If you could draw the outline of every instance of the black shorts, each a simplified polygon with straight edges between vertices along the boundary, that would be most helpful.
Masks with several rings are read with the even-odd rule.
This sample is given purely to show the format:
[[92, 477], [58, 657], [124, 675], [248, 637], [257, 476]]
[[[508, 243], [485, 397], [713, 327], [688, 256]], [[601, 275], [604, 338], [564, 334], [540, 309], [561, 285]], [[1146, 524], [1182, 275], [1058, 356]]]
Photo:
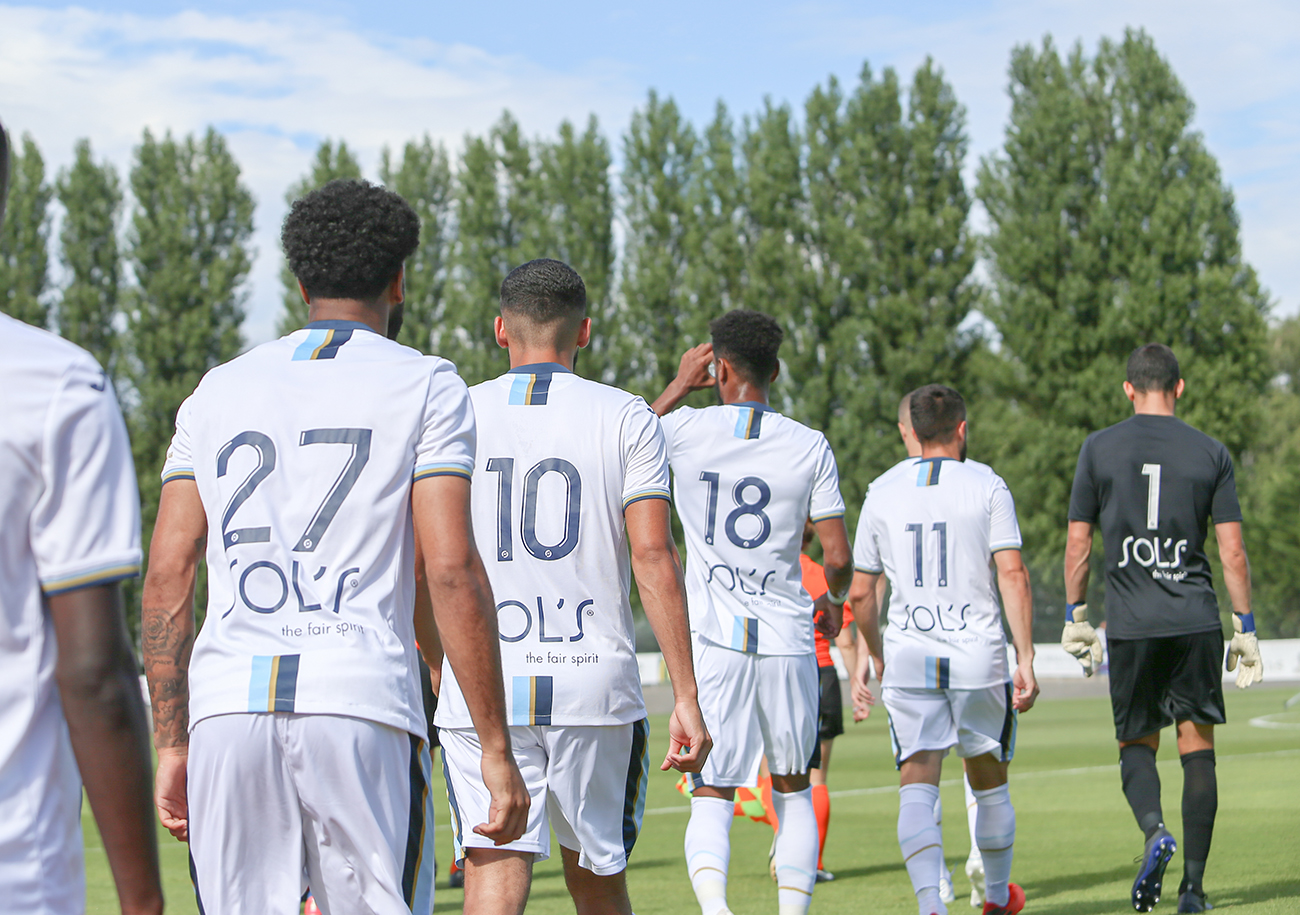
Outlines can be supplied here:
[[1166, 637], [1108, 640], [1110, 691], [1117, 739], [1123, 741], [1137, 740], [1183, 719], [1205, 725], [1225, 724], [1226, 720], [1221, 668], [1225, 649], [1222, 633], [1218, 629], [1208, 632]]
[[844, 727], [841, 686], [836, 668], [832, 665], [818, 668], [819, 684], [819, 741], [829, 741], [844, 733]]

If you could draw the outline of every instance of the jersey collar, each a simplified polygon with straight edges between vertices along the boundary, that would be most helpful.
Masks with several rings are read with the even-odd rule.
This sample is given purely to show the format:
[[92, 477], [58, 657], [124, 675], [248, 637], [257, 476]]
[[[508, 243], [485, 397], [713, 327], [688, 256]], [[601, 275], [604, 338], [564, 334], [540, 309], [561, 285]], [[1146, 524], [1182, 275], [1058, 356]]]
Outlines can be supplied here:
[[375, 333], [374, 329], [363, 323], [346, 320], [319, 320], [306, 323], [302, 329], [348, 330], [363, 330], [371, 333]]
[[735, 402], [729, 405], [733, 406], [750, 408], [760, 412], [776, 412], [770, 405], [755, 401], [745, 401], [743, 402]]
[[537, 363], [517, 366], [509, 369], [507, 373], [536, 374], [573, 373], [572, 371], [561, 364], [552, 362]]

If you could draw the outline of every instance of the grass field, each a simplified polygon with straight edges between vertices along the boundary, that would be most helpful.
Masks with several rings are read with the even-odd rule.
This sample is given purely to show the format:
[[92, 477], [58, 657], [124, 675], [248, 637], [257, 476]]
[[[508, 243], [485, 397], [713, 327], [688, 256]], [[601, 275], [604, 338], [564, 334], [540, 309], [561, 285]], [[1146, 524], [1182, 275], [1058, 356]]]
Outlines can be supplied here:
[[[1091, 915], [1132, 911], [1127, 899], [1141, 838], [1121, 793], [1107, 699], [1048, 699], [1022, 718], [1010, 785], [1019, 823], [1013, 879], [1026, 889], [1029, 912], [1044, 915]], [[1293, 687], [1228, 692], [1229, 725], [1218, 730], [1219, 817], [1205, 886], [1217, 909], [1252, 915], [1300, 913], [1300, 714], [1282, 716], [1295, 727], [1266, 729], [1249, 725], [1250, 718], [1282, 712], [1282, 702], [1297, 690]], [[883, 713], [878, 713], [836, 741], [830, 772], [833, 808], [825, 865], [838, 879], [817, 887], [813, 912], [912, 915], [917, 911], [896, 842], [897, 786]], [[695, 915], [698, 911], [685, 871], [681, 844], [688, 808], [669, 773], [651, 775], [645, 823], [628, 874], [633, 904], [639, 915]], [[776, 888], [767, 875], [768, 826], [737, 819], [733, 827], [729, 905], [738, 914], [776, 911]], [[962, 869], [969, 845], [957, 762], [949, 759], [942, 788], [946, 853], [959, 896], [952, 913], [967, 912], [969, 888]], [[85, 813], [89, 914], [116, 913], [116, 899], [95, 826]], [[169, 912], [195, 912], [184, 847], [160, 832]], [[558, 845], [553, 858], [537, 868], [529, 911], [543, 915], [574, 911], [558, 867]], [[1161, 751], [1165, 817], [1175, 835], [1180, 836], [1181, 773], [1172, 743]], [[441, 867], [435, 909], [445, 912], [462, 909], [462, 893], [445, 887], [445, 867]], [[1175, 912], [1181, 854], [1170, 864], [1165, 897], [1155, 911]], [[443, 862], [451, 851], [444, 793], [439, 793], [438, 855]], [[663, 751], [665, 719], [652, 719], [652, 748]]]

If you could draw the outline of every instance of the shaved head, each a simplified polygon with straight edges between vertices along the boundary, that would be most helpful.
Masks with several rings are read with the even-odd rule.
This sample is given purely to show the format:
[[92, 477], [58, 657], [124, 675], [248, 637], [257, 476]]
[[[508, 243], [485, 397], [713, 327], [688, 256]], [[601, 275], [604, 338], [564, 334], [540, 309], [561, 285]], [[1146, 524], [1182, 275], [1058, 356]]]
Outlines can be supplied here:
[[906, 393], [901, 399], [898, 406], [898, 422], [907, 429], [911, 429], [912, 427], [910, 404], [913, 392]]

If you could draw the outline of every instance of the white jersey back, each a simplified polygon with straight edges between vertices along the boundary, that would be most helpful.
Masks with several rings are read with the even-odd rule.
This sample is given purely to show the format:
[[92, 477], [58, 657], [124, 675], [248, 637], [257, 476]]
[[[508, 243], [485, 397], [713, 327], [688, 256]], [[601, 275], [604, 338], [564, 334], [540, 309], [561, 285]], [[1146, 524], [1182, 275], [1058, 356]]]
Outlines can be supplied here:
[[0, 691], [0, 892], [9, 911], [74, 911], [85, 905], [79, 815], [81, 788], [55, 681], [57, 646], [44, 597], [137, 575], [140, 564], [140, 515], [131, 451], [112, 385], [89, 353], [51, 334], [0, 314], [0, 504]]
[[413, 532], [409, 505], [412, 480], [445, 473], [471, 477], [476, 427], [466, 387], [449, 362], [394, 343], [356, 322], [319, 322], [255, 349], [209, 372], [180, 410], [163, 480], [195, 479], [207, 516], [208, 610], [194, 649], [190, 672], [190, 722], [225, 713], [278, 711], [345, 715], [371, 720], [427, 737], [413, 627]]
[[995, 551], [1022, 547], [1012, 496], [1004, 481], [987, 466], [945, 458], [911, 458], [882, 475], [870, 485], [859, 520], [854, 549], [857, 570], [886, 575], [892, 586], [885, 638], [885, 687], [974, 689], [1003, 684], [1009, 679], [1005, 638], [990, 559]]
[[804, 523], [843, 516], [844, 508], [834, 456], [824, 435], [758, 403], [743, 403], [696, 409], [681, 407], [662, 419], [673, 473], [674, 501], [685, 532], [688, 553], [687, 584], [692, 631], [709, 642], [744, 652], [768, 655], [794, 655], [814, 652], [812, 600], [802, 587], [800, 557]]
[[[496, 600], [509, 724], [514, 725], [607, 725], [631, 723], [646, 716], [635, 653], [635, 637], [629, 597], [630, 567], [623, 511], [632, 503], [645, 498], [669, 499], [669, 469], [659, 418], [640, 397], [584, 379], [555, 363], [521, 366], [470, 390], [480, 431], [472, 497], [474, 530]], [[443, 727], [470, 727], [469, 712], [453, 671], [445, 672], [435, 723]]]

